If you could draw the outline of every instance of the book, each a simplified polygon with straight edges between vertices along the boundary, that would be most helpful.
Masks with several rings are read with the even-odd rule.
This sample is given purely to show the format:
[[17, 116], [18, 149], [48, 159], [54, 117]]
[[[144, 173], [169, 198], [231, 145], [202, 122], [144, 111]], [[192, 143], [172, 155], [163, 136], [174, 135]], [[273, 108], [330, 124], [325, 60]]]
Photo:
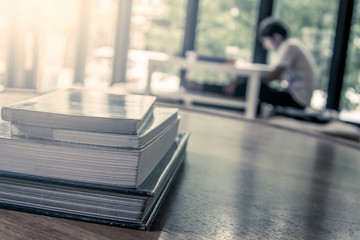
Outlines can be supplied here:
[[178, 121], [178, 109], [174, 108], [154, 107], [153, 112], [148, 120], [144, 123], [144, 127], [135, 135], [111, 133], [94, 132], [78, 130], [64, 129], [45, 127], [12, 123], [10, 126], [11, 135], [16, 136], [21, 136], [29, 138], [39, 138], [58, 141], [78, 143], [127, 148], [141, 148], [155, 139], [170, 127]]
[[85, 144], [54, 141], [43, 139], [31, 139], [13, 136], [10, 133], [10, 123], [5, 121], [0, 122], [0, 171], [14, 172], [19, 173], [44, 177], [49, 177], [98, 184], [127, 187], [138, 187], [146, 178], [158, 163], [174, 142], [178, 131], [179, 119], [177, 119], [150, 142], [139, 149], [102, 146]]
[[141, 95], [128, 95], [114, 94], [91, 90], [81, 89], [64, 89], [45, 94], [37, 97], [2, 107], [2, 118], [3, 120], [21, 124], [46, 127], [89, 131], [131, 134], [136, 134], [142, 127], [152, 112], [156, 97]]
[[176, 141], [169, 150], [156, 167], [141, 185], [137, 188], [126, 188], [77, 182], [36, 176], [5, 172], [0, 172], [0, 206], [9, 209], [85, 221], [135, 228], [145, 230], [149, 227], [171, 186], [186, 156], [186, 146], [189, 136], [189, 132], [183, 132], [178, 134]]

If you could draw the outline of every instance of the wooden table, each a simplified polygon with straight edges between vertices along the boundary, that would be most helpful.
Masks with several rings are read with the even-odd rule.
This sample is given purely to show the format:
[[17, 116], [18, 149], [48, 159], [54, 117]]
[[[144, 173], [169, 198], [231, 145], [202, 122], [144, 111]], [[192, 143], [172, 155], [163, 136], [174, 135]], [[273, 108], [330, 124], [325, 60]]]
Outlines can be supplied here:
[[174, 98], [179, 98], [189, 106], [193, 101], [205, 104], [214, 104], [227, 107], [239, 107], [245, 109], [245, 116], [250, 119], [255, 119], [256, 114], [261, 77], [262, 74], [269, 71], [270, 69], [268, 65], [261, 64], [245, 63], [231, 64], [220, 62], [203, 61], [195, 60], [193, 61], [185, 58], [172, 56], [170, 56], [160, 59], [149, 59], [148, 68], [148, 72], [146, 88], [146, 93], [151, 94], [153, 93], [151, 89], [152, 74], [159, 66], [172, 67], [177, 67], [184, 70], [195, 71], [204, 70], [210, 72], [218, 72], [239, 75], [249, 78], [244, 102], [238, 98], [234, 99], [227, 97], [222, 97], [214, 98], [214, 96], [208, 96], [201, 94], [186, 94], [186, 92], [180, 90], [179, 92], [166, 94], [162, 93], [159, 95], [163, 96], [166, 95]]
[[327, 239], [360, 239], [360, 152], [359, 148], [319, 136], [309, 135], [269, 126], [258, 121], [252, 121], [234, 117], [226, 117], [215, 114], [207, 114], [184, 109], [179, 112], [182, 116], [181, 128], [192, 132], [187, 150], [188, 154], [185, 164], [148, 232], [142, 231], [18, 212], [0, 209], [0, 239], [88, 239], [100, 240], [105, 239]]

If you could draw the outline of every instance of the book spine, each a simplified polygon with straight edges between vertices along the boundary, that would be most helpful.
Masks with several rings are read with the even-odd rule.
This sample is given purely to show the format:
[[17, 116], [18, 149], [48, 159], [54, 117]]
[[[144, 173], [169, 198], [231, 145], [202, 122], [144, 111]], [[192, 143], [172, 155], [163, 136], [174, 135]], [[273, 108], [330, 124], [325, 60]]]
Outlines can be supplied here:
[[12, 121], [12, 116], [11, 111], [8, 111], [10, 110], [6, 107], [3, 107], [1, 110], [1, 116], [3, 120], [8, 121]]

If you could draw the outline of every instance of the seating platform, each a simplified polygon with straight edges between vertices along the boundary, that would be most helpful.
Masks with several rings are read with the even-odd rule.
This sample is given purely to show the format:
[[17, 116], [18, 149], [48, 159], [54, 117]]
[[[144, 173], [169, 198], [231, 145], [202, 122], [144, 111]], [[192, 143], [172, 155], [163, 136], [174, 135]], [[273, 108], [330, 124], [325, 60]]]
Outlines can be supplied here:
[[199, 106], [199, 105], [218, 108], [238, 110], [243, 110], [247, 107], [246, 103], [243, 98], [230, 97], [219, 94], [213, 93], [209, 93], [194, 91], [182, 89], [174, 93], [156, 92], [152, 93], [161, 101], [167, 102], [168, 101], [182, 104], [186, 106]]

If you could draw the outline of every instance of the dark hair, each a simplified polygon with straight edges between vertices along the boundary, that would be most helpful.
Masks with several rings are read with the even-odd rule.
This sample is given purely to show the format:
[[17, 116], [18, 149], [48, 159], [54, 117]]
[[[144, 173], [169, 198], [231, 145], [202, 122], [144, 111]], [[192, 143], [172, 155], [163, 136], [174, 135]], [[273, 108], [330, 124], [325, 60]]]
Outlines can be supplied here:
[[279, 21], [274, 19], [270, 17], [268, 17], [261, 21], [261, 22], [259, 25], [259, 35], [261, 38], [266, 37], [271, 37], [275, 34], [277, 33], [281, 35], [285, 38], [287, 38], [288, 34], [288, 31], [284, 24]]

